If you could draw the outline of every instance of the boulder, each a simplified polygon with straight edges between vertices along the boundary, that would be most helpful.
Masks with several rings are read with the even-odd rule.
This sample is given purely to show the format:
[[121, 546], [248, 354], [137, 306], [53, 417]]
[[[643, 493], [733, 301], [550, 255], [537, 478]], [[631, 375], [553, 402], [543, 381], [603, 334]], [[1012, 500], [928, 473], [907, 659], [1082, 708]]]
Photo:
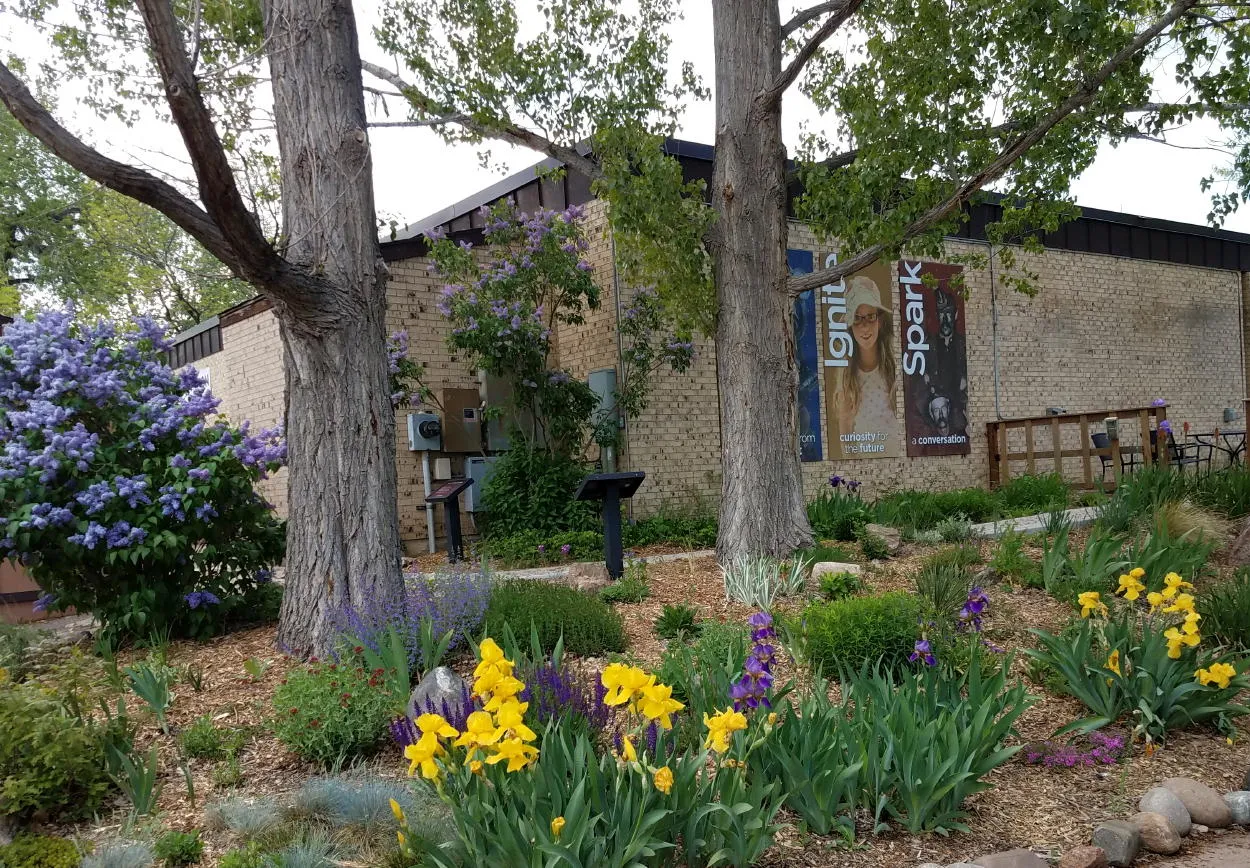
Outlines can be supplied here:
[[1162, 781], [1162, 786], [1175, 794], [1187, 809], [1193, 822], [1213, 828], [1224, 828], [1232, 823], [1232, 813], [1221, 795], [1215, 789], [1188, 778], [1170, 778]]
[[857, 576], [862, 575], [862, 568], [859, 564], [853, 563], [831, 562], [822, 562], [814, 565], [811, 570], [811, 576], [812, 580], [818, 582], [820, 578], [826, 575], [833, 575], [845, 573]]
[[574, 564], [568, 568], [565, 578], [565, 582], [578, 590], [590, 593], [597, 593], [604, 588], [610, 585], [611, 581], [605, 563], [588, 562]]
[[1224, 800], [1230, 811], [1233, 824], [1244, 826], [1250, 825], [1250, 791], [1236, 791], [1225, 794]]
[[901, 532], [894, 528], [883, 525], [872, 523], [864, 525], [864, 532], [881, 538], [885, 543], [888, 551], [891, 556], [897, 554], [902, 544]]
[[1085, 845], [1074, 848], [1065, 853], [1058, 864], [1058, 868], [1108, 868], [1108, 864], [1106, 854], [1100, 847]]
[[1017, 849], [1009, 851], [1001, 852], [980, 857], [974, 860], [973, 864], [982, 868], [1048, 868], [1048, 862], [1031, 851], [1024, 849]]
[[1182, 838], [1166, 816], [1155, 812], [1140, 812], [1132, 816], [1129, 822], [1136, 827], [1140, 835], [1142, 847], [1150, 852], [1165, 855], [1172, 855], [1180, 850]]
[[464, 716], [464, 707], [468, 699], [469, 693], [468, 685], [461, 677], [448, 667], [439, 666], [425, 675], [412, 692], [408, 705], [408, 716], [414, 720], [422, 713], [431, 712], [442, 714], [445, 718], [458, 719]]
[[1188, 810], [1180, 798], [1168, 789], [1160, 786], [1152, 788], [1144, 794], [1139, 802], [1139, 811], [1157, 813], [1166, 817], [1177, 832], [1182, 836], [1189, 835], [1191, 827], [1191, 818]]
[[1117, 868], [1126, 868], [1132, 864], [1140, 848], [1141, 839], [1137, 827], [1127, 821], [1119, 820], [1111, 820], [1100, 825], [1093, 834], [1092, 844], [1102, 849], [1106, 855], [1108, 865]]

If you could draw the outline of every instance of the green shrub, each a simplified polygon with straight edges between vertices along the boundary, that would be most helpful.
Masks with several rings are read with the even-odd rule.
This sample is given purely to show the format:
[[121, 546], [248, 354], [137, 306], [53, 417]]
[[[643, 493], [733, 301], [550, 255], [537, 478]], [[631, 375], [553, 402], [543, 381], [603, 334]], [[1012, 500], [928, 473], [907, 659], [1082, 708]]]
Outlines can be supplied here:
[[863, 587], [863, 582], [859, 575], [848, 572], [838, 572], [836, 573], [827, 573], [821, 576], [819, 582], [821, 596], [827, 600], [837, 600], [852, 596], [859, 592]]
[[795, 550], [791, 557], [797, 559], [801, 558], [811, 564], [834, 562], [835, 563], [854, 563], [857, 555], [849, 549], [839, 546], [829, 546], [821, 544], [817, 544], [810, 547]]
[[[739, 675], [747, 655], [749, 632], [745, 624], [734, 622], [703, 621], [698, 638], [689, 646], [675, 642], [665, 650], [655, 671], [658, 682], [671, 686], [675, 696], [684, 701], [691, 701], [697, 692], [694, 675], [699, 674], [699, 686], [716, 682], [710, 673], [718, 673], [728, 682]], [[714, 689], [707, 691], [713, 694], [709, 707], [723, 701], [727, 693], [717, 696]], [[696, 716], [701, 727], [701, 716]]]
[[588, 468], [584, 463], [567, 455], [553, 454], [541, 448], [529, 448], [519, 440], [497, 460], [482, 494], [481, 529], [485, 537], [490, 540], [534, 532], [544, 537], [569, 531], [594, 530], [596, 523], [595, 511], [588, 502], [575, 500], [573, 496]]
[[690, 606], [682, 604], [673, 605], [665, 604], [661, 614], [654, 623], [656, 634], [663, 638], [681, 640], [699, 633], [700, 628], [696, 610]]
[[1207, 474], [1198, 478], [1194, 486], [1194, 498], [1200, 504], [1232, 518], [1240, 518], [1250, 514], [1250, 469], [1243, 466], [1235, 466]]
[[934, 529], [944, 542], [961, 542], [970, 538], [972, 534], [972, 522], [962, 515], [956, 515], [939, 522]]
[[917, 634], [921, 602], [915, 597], [902, 591], [852, 598], [828, 603], [813, 603], [802, 613], [806, 626], [803, 638], [805, 656], [814, 668], [831, 673], [844, 669], [852, 669], [881, 660], [885, 666], [892, 667], [904, 662], [913, 649]]
[[223, 729], [215, 725], [210, 715], [202, 715], [194, 720], [192, 724], [182, 732], [181, 739], [185, 753], [191, 758], [220, 759], [235, 756], [242, 747], [246, 739], [246, 733], [238, 729]]
[[550, 653], [563, 635], [565, 651], [582, 656], [598, 656], [606, 653], [623, 651], [626, 643], [622, 619], [609, 605], [598, 598], [569, 587], [542, 581], [512, 580], [499, 582], [493, 587], [485, 621], [486, 634], [493, 636], [501, 634], [506, 624], [521, 640], [531, 635], [531, 625], [536, 628], [543, 651]]
[[284, 587], [270, 580], [246, 589], [241, 595], [223, 600], [223, 609], [222, 613], [227, 628], [231, 630], [254, 626], [276, 623], [279, 619]]
[[277, 739], [305, 759], [328, 767], [371, 753], [379, 746], [391, 714], [391, 698], [381, 687], [380, 677], [365, 670], [360, 655], [344, 656], [341, 663], [315, 662], [291, 671], [275, 691], [273, 701], [275, 715], [272, 724]]
[[1019, 579], [1028, 584], [1037, 571], [1037, 566], [1023, 551], [1024, 537], [1012, 528], [1007, 528], [1000, 537], [989, 565], [1000, 577]]
[[230, 789], [238, 787], [243, 783], [244, 778], [240, 764], [236, 755], [230, 755], [215, 765], [211, 774], [211, 780], [214, 786], [219, 789]]
[[157, 839], [154, 846], [155, 856], [168, 868], [177, 868], [198, 863], [202, 857], [204, 846], [198, 831], [186, 832], [172, 830], [166, 832]]
[[1230, 580], [1213, 584], [1200, 590], [1196, 605], [1202, 617], [1202, 630], [1223, 646], [1244, 651], [1250, 651], [1250, 568], [1241, 567]]
[[747, 763], [759, 778], [785, 781], [786, 805], [819, 834], [838, 832], [848, 841], [854, 840], [857, 813], [873, 818], [873, 832], [885, 831], [887, 819], [898, 822], [911, 833], [965, 831], [963, 803], [968, 797], [991, 787], [983, 779], [1021, 748], [1003, 746], [1030, 701], [1022, 684], [1008, 685], [1005, 666], [986, 678], [973, 666], [970, 674], [952, 677], [939, 667], [905, 675], [897, 680], [868, 666], [844, 674], [841, 702], [830, 702], [825, 684], [820, 681], [799, 701], [797, 710], [785, 703], [779, 725], [751, 754]]
[[831, 479], [831, 487], [821, 491], [816, 498], [808, 504], [807, 510], [809, 522], [817, 538], [844, 541], [854, 541], [856, 528], [871, 520], [871, 512], [858, 495], [858, 484], [853, 488], [843, 485], [840, 477], [834, 475]]
[[647, 566], [645, 561], [632, 559], [626, 563], [623, 576], [600, 591], [600, 598], [609, 603], [639, 603], [650, 597], [650, 589], [647, 574]]
[[943, 625], [952, 624], [967, 598], [972, 585], [972, 577], [967, 567], [957, 563], [926, 563], [917, 575], [916, 580], [917, 590], [926, 607], [928, 617]]
[[1000, 503], [994, 494], [978, 487], [943, 492], [911, 491], [896, 492], [878, 500], [872, 507], [872, 513], [878, 522], [910, 531], [934, 529], [944, 520], [952, 516], [962, 516], [970, 522], [977, 523], [994, 519], [1001, 511]]
[[0, 669], [4, 670], [8, 679], [14, 681], [21, 681], [27, 672], [28, 652], [36, 637], [34, 631], [27, 626], [0, 622]]
[[687, 546], [693, 548], [706, 548], [715, 546], [718, 532], [718, 523], [715, 511], [702, 505], [687, 509], [665, 505], [655, 514], [623, 527], [623, 542], [626, 547], [633, 547], [665, 543]]
[[0, 685], [0, 802], [6, 814], [26, 815], [34, 811], [44, 811], [69, 817], [89, 816], [99, 808], [112, 786], [106, 767], [106, 748], [125, 735], [117, 730], [122, 724], [97, 724], [77, 716], [35, 683]]
[[231, 849], [223, 854], [218, 862], [219, 868], [266, 868], [267, 857], [263, 847], [257, 842], [253, 841], [240, 848]]
[[883, 560], [889, 558], [890, 552], [888, 545], [884, 539], [878, 535], [867, 531], [862, 528], [857, 531], [856, 536], [865, 557], [870, 560]]
[[531, 530], [512, 535], [492, 538], [484, 542], [482, 548], [483, 553], [499, 566], [507, 568], [524, 568], [586, 560], [599, 560], [603, 559], [604, 543], [602, 534], [594, 531], [574, 531], [546, 534]]
[[922, 566], [933, 566], [952, 565], [964, 568], [969, 568], [981, 564], [983, 560], [980, 549], [977, 545], [962, 545], [946, 546], [928, 555], [923, 562]]
[[1215, 548], [1215, 543], [1203, 536], [1192, 533], [1182, 536], [1173, 535], [1163, 521], [1157, 521], [1150, 533], [1140, 538], [1125, 550], [1124, 556], [1131, 566], [1144, 569], [1149, 580], [1160, 581], [1168, 572], [1175, 572], [1192, 582], [1203, 574], [1208, 559]]
[[[94, 614], [102, 623], [101, 640], [108, 642], [170, 633], [202, 637], [222, 630], [221, 602], [254, 586], [265, 569], [283, 559], [285, 526], [254, 488], [258, 479], [281, 466], [286, 454], [280, 431], [249, 431], [216, 414], [217, 403], [193, 367], [176, 374], [167, 365], [163, 330], [146, 320], [124, 329], [102, 321], [89, 325], [66, 312], [44, 311], [29, 322], [13, 323], [0, 340], [0, 521], [7, 523], [0, 556], [28, 559], [31, 576], [55, 601], [55, 608]], [[35, 424], [14, 425], [9, 413], [34, 414]], [[52, 466], [25, 457], [44, 453], [63, 456]], [[66, 381], [63, 371], [78, 371]]]
[[82, 858], [78, 849], [72, 841], [63, 838], [40, 835], [23, 834], [15, 837], [11, 843], [0, 847], [0, 866], [7, 868], [77, 868]]
[[1006, 512], [1013, 515], [1037, 514], [1067, 507], [1071, 489], [1059, 474], [1053, 474], [1014, 476], [996, 490], [996, 496]]

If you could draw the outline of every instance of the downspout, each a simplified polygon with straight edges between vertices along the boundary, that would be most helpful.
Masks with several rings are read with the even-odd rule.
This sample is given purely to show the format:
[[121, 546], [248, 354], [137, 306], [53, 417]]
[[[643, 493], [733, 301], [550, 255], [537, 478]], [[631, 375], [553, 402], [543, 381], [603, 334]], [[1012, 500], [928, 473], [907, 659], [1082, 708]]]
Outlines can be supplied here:
[[[623, 344], [620, 329], [622, 311], [621, 302], [621, 285], [619, 268], [615, 247], [615, 236], [609, 219], [608, 230], [612, 268], [612, 283], [615, 318], [614, 329], [617, 347], [617, 364], [618, 378], [617, 389], [621, 386], [624, 377]], [[618, 460], [628, 452], [628, 442], [629, 428], [628, 419], [621, 415], [618, 425], [620, 425], [620, 447], [618, 451]], [[627, 520], [633, 522], [633, 499], [629, 497], [626, 501]]]

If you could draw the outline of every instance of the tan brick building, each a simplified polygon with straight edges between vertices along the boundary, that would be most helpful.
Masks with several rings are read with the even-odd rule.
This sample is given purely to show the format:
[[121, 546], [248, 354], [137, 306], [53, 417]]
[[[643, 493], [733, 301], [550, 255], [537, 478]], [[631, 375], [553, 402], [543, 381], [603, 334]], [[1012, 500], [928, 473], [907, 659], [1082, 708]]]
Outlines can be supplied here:
[[[972, 449], [967, 455], [805, 461], [804, 477], [810, 497], [836, 472], [861, 479], [870, 495], [900, 488], [945, 488], [989, 484], [986, 422], [1044, 415], [1052, 407], [1075, 413], [1144, 406], [1161, 397], [1178, 436], [1185, 421], [1195, 430], [1245, 426], [1247, 305], [1250, 301], [1250, 235], [1098, 211], [1090, 211], [1045, 239], [1044, 254], [1018, 253], [1020, 264], [1038, 274], [1041, 291], [1032, 299], [1003, 286], [1001, 265], [966, 269], [967, 431]], [[582, 326], [562, 328], [556, 336], [559, 365], [578, 377], [618, 365], [617, 317], [628, 289], [618, 285], [603, 204], [591, 198], [587, 180], [573, 172], [558, 181], [540, 175], [547, 163], [513, 177], [413, 226], [382, 248], [393, 275], [388, 290], [390, 326], [408, 331], [412, 356], [423, 362], [436, 397], [449, 388], [480, 388], [477, 374], [447, 350], [447, 324], [436, 308], [440, 285], [428, 272], [421, 232], [440, 225], [454, 237], [480, 240], [481, 206], [506, 197], [524, 211], [586, 203], [592, 243], [589, 259], [602, 290], [601, 307]], [[664, 503], [702, 499], [713, 504], [720, 493], [718, 400], [715, 349], [704, 339], [690, 372], [659, 376], [647, 412], [626, 428], [622, 468], [646, 470], [648, 478], [632, 505], [639, 515]], [[282, 351], [276, 320], [265, 302], [258, 298], [178, 335], [172, 361], [204, 369], [230, 418], [268, 425], [281, 421], [284, 409]], [[404, 411], [397, 416], [396, 443], [402, 537], [412, 552], [426, 547], [422, 456], [409, 451]], [[988, 252], [983, 231], [996, 206], [973, 206], [962, 237], [947, 240], [947, 257]], [[669, 143], [691, 177], [710, 177], [711, 148], [677, 141]], [[817, 268], [832, 251], [801, 224], [791, 223], [790, 249], [810, 251]], [[825, 387], [820, 385], [818, 423], [824, 457], [831, 454]], [[899, 304], [898, 265], [891, 266], [896, 354], [904, 316]], [[285, 473], [265, 483], [268, 499], [285, 509]], [[463, 471], [465, 454], [450, 454], [450, 462], [453, 476]], [[896, 395], [898, 419], [903, 417], [901, 388]]]

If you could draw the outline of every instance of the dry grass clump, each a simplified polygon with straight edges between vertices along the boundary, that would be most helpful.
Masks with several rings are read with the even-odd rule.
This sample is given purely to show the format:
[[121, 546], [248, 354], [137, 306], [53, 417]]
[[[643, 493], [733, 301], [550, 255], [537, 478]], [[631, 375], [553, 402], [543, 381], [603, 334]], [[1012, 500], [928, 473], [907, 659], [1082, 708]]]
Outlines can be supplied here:
[[1157, 513], [1158, 521], [1165, 525], [1171, 537], [1200, 537], [1219, 546], [1225, 545], [1232, 537], [1232, 523], [1224, 517], [1198, 506], [1188, 499], [1182, 499], [1165, 503]]

